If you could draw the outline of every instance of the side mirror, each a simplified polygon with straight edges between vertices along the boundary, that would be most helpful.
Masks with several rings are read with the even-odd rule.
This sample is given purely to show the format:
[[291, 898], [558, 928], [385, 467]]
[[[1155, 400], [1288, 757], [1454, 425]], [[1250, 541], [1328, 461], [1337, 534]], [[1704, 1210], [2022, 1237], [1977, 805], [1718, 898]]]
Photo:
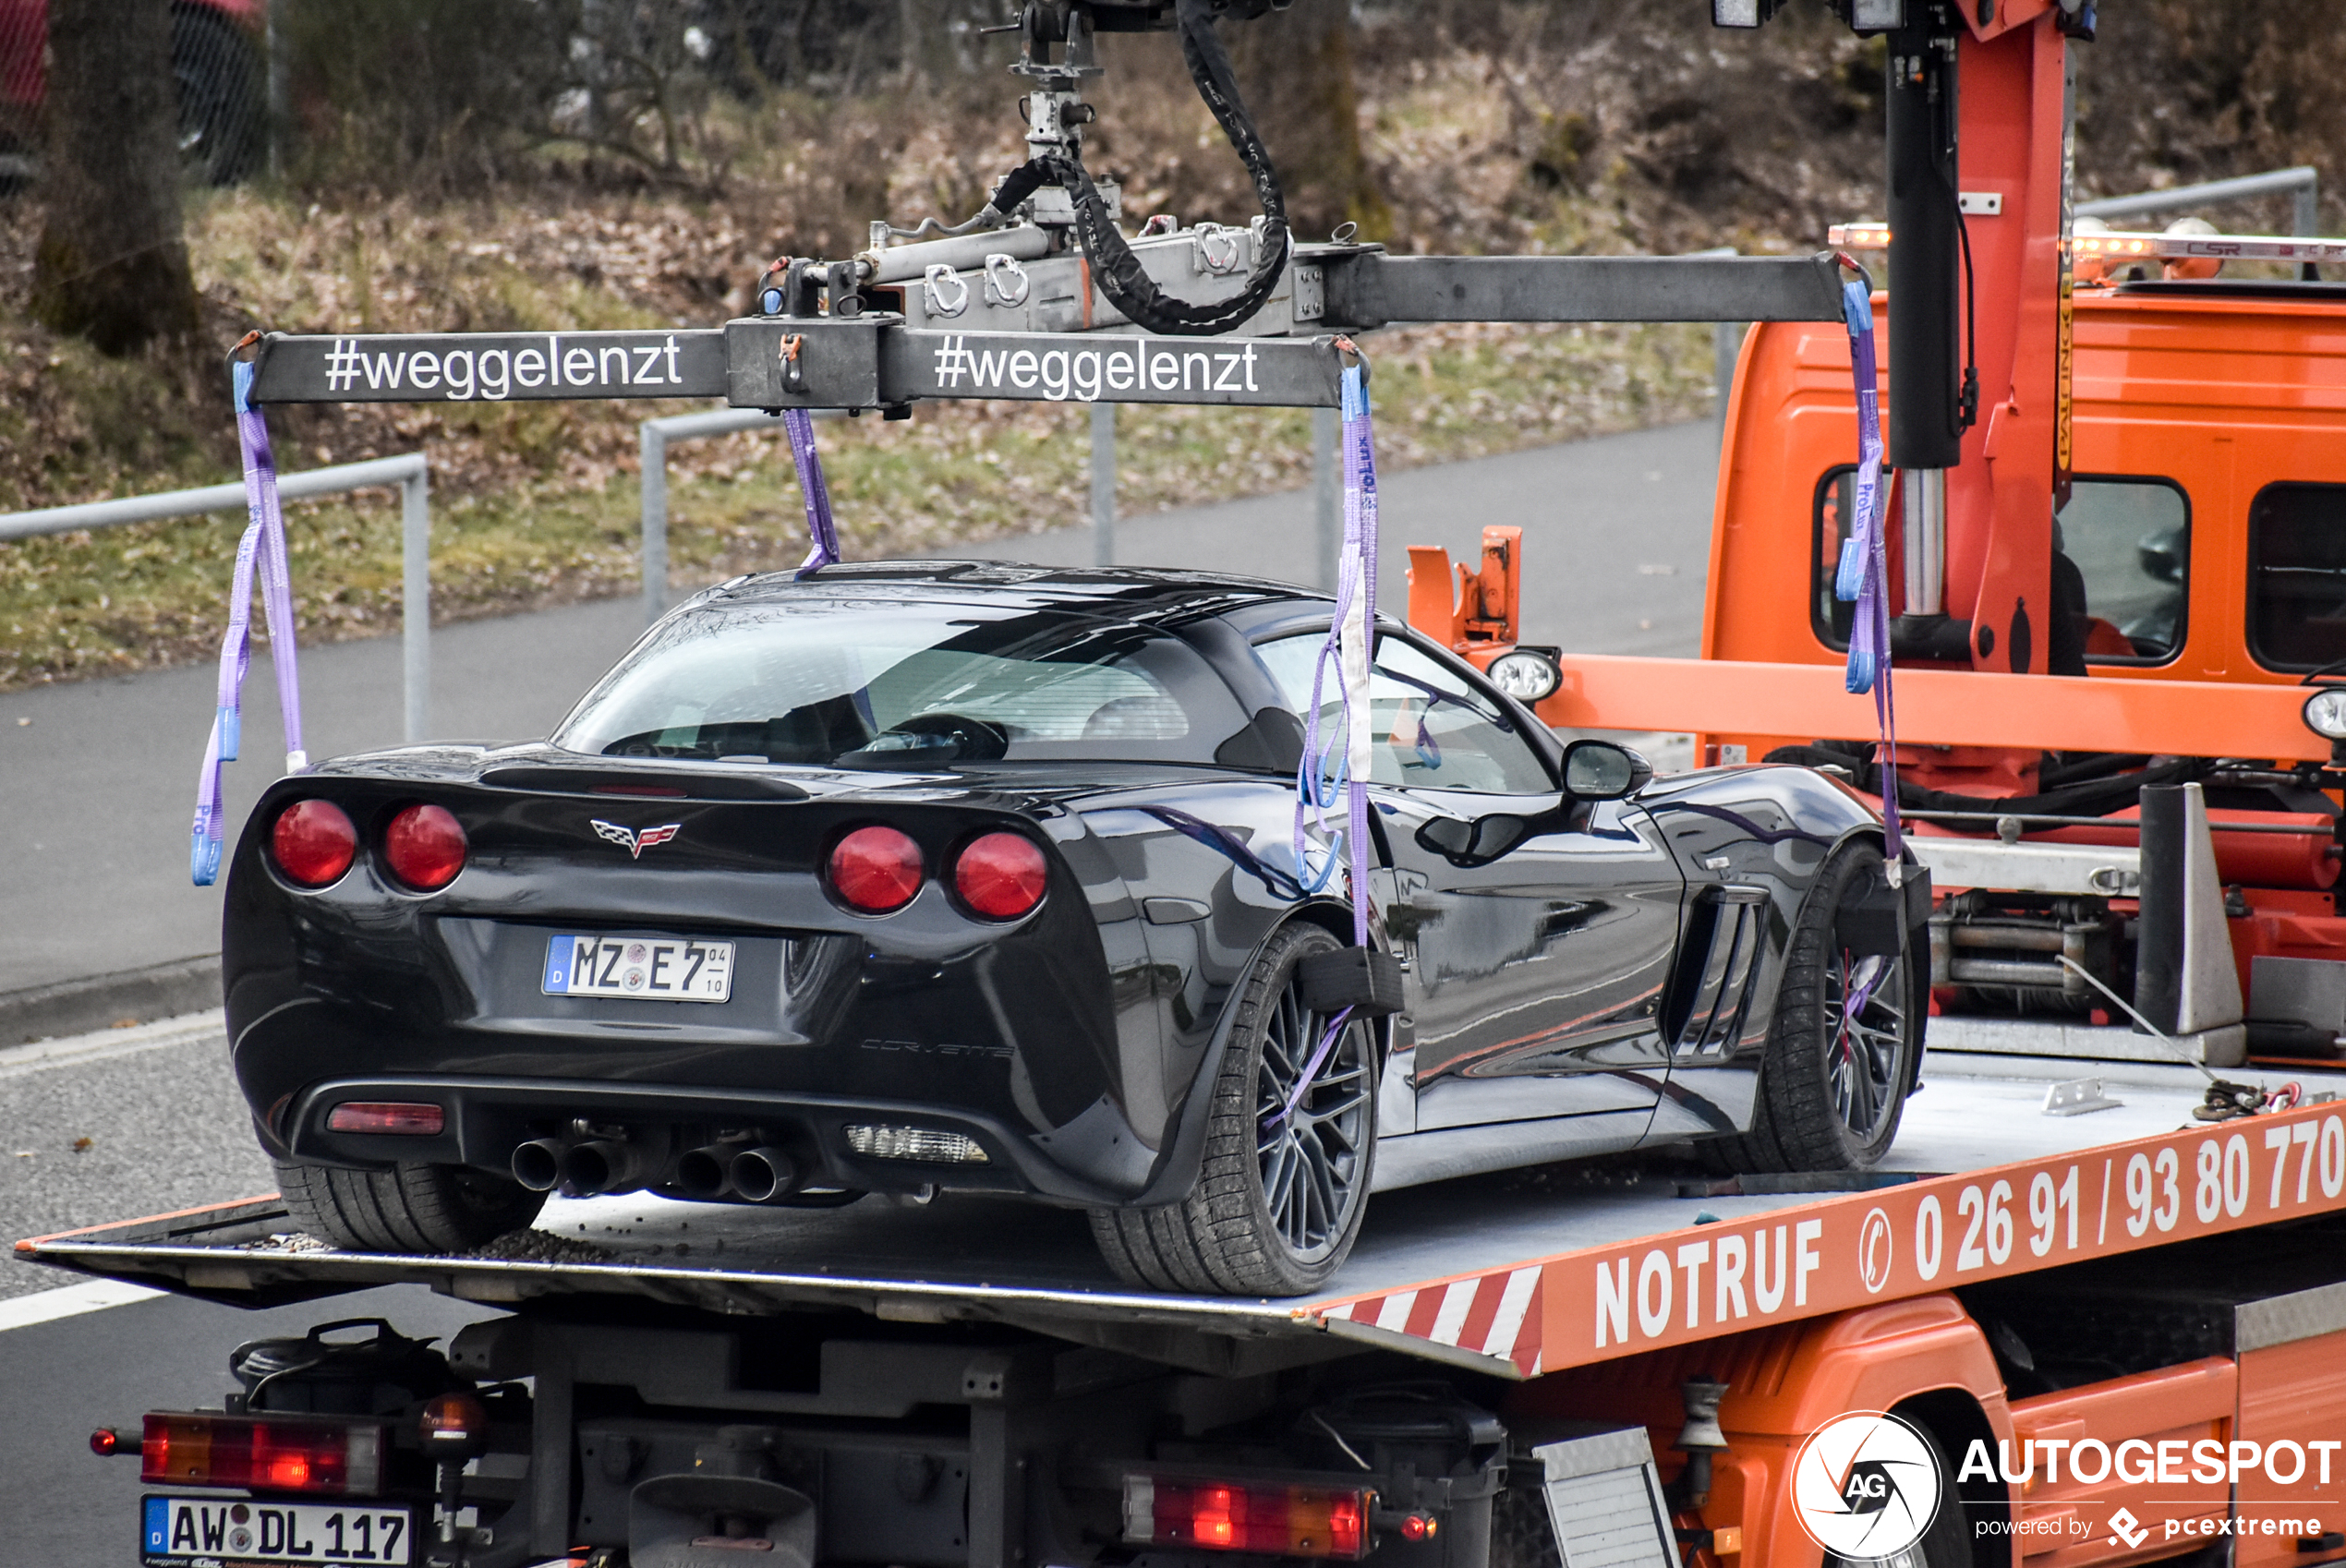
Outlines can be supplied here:
[[1652, 779], [1652, 767], [1639, 753], [1607, 741], [1588, 739], [1574, 742], [1565, 749], [1563, 766], [1564, 788], [1572, 797], [1586, 801], [1617, 800], [1635, 796]]
[[1512, 814], [1491, 814], [1470, 820], [1439, 817], [1429, 820], [1417, 830], [1416, 840], [1421, 847], [1442, 855], [1453, 864], [1467, 868], [1483, 865], [1501, 858], [1531, 836], [1537, 825], [1533, 819]]

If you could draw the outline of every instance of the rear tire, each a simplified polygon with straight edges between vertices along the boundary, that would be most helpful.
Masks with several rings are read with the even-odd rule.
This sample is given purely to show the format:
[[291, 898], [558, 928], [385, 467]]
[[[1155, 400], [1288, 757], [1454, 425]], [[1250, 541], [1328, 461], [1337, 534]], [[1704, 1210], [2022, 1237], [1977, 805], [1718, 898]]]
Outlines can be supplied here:
[[1333, 1019], [1306, 1008], [1295, 979], [1301, 959], [1342, 946], [1321, 928], [1298, 923], [1275, 934], [1232, 1005], [1238, 1008], [1215, 1083], [1201, 1171], [1189, 1197], [1159, 1210], [1094, 1210], [1091, 1224], [1103, 1257], [1124, 1283], [1157, 1289], [1202, 1293], [1288, 1296], [1316, 1290], [1339, 1269], [1358, 1236], [1373, 1176], [1375, 1122], [1376, 1043], [1369, 1022], [1348, 1022], [1290, 1116], [1284, 1114], [1298, 1077], [1316, 1055]]
[[[1848, 846], [1825, 867], [1804, 901], [1795, 922], [1760, 1072], [1753, 1129], [1740, 1136], [1717, 1140], [1705, 1151], [1729, 1170], [1751, 1173], [1870, 1169], [1894, 1143], [1905, 1097], [1917, 1079], [1928, 1005], [1927, 956], [1910, 933], [1906, 953], [1887, 960], [1855, 957], [1834, 935], [1837, 911], [1884, 862], [1880, 849], [1868, 843]], [[1847, 1017], [1849, 995], [1871, 984], [1854, 1020]]]
[[457, 1166], [403, 1163], [390, 1171], [353, 1171], [278, 1162], [279, 1190], [292, 1218], [308, 1233], [345, 1250], [395, 1253], [457, 1253], [472, 1250], [507, 1232], [530, 1226], [547, 1198], [508, 1180]]

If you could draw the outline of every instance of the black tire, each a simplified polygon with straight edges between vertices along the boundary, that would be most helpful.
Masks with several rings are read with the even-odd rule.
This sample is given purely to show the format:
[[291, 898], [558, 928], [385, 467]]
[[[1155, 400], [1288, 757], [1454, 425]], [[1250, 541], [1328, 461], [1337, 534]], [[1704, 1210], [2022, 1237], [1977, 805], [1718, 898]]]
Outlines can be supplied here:
[[[1904, 954], [1887, 960], [1857, 959], [1839, 944], [1834, 930], [1837, 911], [1882, 865], [1883, 856], [1875, 845], [1845, 847], [1821, 872], [1796, 916], [1760, 1071], [1754, 1127], [1743, 1136], [1718, 1140], [1707, 1152], [1731, 1170], [1780, 1172], [1867, 1169], [1879, 1162], [1894, 1141], [1905, 1098], [1915, 1082], [1923, 1048], [1928, 1003], [1927, 955], [1917, 938]], [[1872, 986], [1852, 1029], [1844, 1027], [1849, 990], [1871, 978]]]
[[547, 1197], [505, 1179], [461, 1167], [405, 1163], [387, 1172], [353, 1171], [279, 1162], [276, 1167], [283, 1199], [293, 1219], [307, 1232], [343, 1249], [376, 1252], [443, 1254], [467, 1252], [509, 1231], [528, 1227], [540, 1211]]
[[1200, 1176], [1188, 1199], [1155, 1210], [1093, 1211], [1094, 1237], [1113, 1272], [1131, 1285], [1200, 1293], [1288, 1296], [1315, 1290], [1337, 1272], [1357, 1238], [1373, 1171], [1377, 1054], [1374, 1031], [1364, 1020], [1346, 1025], [1290, 1120], [1277, 1116], [1334, 1020], [1305, 1007], [1294, 977], [1300, 959], [1342, 946], [1319, 927], [1298, 923], [1274, 935], [1233, 1004], [1238, 1009], [1215, 1083]]
[[182, 163], [188, 175], [207, 185], [224, 186], [239, 183], [258, 172], [265, 148], [266, 112], [263, 98], [261, 65], [252, 41], [235, 23], [213, 9], [185, 4], [173, 6], [173, 70], [178, 99], [178, 133]]

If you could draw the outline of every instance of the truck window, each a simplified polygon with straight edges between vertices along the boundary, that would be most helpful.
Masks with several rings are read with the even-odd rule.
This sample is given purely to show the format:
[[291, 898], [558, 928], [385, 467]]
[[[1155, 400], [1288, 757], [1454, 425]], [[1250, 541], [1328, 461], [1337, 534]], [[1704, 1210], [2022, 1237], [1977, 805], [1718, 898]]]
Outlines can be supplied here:
[[2085, 656], [2089, 664], [2149, 664], [2168, 662], [2179, 655], [2184, 639], [2189, 561], [2189, 504], [2183, 491], [2171, 480], [2081, 475], [2073, 480], [2071, 500], [2056, 517], [2055, 546], [2077, 567], [2085, 587]]
[[[2074, 479], [2071, 501], [2057, 517], [2056, 546], [2076, 568], [2084, 589], [2084, 650], [2088, 664], [2153, 664], [2170, 661], [2180, 652], [2185, 632], [2189, 559], [2189, 503], [2181, 488], [2166, 478], [2082, 475]], [[1816, 490], [1811, 562], [1810, 621], [1819, 640], [1835, 650], [1845, 650], [1855, 606], [1834, 598], [1833, 582], [1841, 549], [1851, 529], [1855, 466], [1840, 464], [1822, 475]], [[2346, 656], [2346, 622], [2340, 623], [2339, 654]], [[2341, 576], [2340, 599], [2346, 599], [2346, 576]], [[1893, 541], [1893, 596], [1896, 542]]]
[[2309, 671], [2346, 659], [2346, 485], [2275, 482], [2259, 490], [2250, 505], [2247, 641], [2253, 657], [2268, 669]]

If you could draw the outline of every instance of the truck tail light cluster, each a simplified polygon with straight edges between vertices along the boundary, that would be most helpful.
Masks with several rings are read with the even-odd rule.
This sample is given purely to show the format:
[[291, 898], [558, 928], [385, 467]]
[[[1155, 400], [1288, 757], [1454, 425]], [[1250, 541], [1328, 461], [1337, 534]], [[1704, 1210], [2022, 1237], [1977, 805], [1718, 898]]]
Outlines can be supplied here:
[[1370, 1541], [1367, 1523], [1373, 1496], [1367, 1490], [1258, 1482], [1175, 1480], [1143, 1475], [1124, 1477], [1125, 1540], [1131, 1543], [1299, 1557], [1356, 1559], [1365, 1556]]
[[387, 1432], [382, 1422], [303, 1416], [240, 1417], [201, 1412], [151, 1412], [144, 1417], [141, 1479], [148, 1484], [238, 1489], [260, 1492], [364, 1497], [378, 1494], [382, 1484]]

